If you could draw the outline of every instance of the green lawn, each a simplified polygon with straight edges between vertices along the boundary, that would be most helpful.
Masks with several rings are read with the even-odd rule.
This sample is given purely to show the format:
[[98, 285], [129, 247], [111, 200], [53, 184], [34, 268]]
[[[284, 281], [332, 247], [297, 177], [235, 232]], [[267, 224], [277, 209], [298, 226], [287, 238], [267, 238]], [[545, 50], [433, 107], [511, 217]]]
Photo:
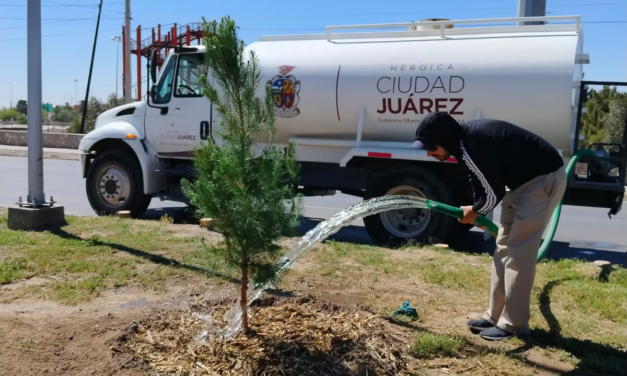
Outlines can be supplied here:
[[109, 217], [89, 218], [67, 217], [68, 225], [59, 230], [36, 232], [12, 231], [6, 227], [6, 216], [0, 216], [0, 284], [10, 284], [36, 276], [50, 279], [50, 283], [40, 286], [25, 286], [22, 292], [39, 295], [68, 304], [73, 304], [95, 298], [104, 290], [124, 286], [135, 286], [151, 290], [165, 290], [168, 284], [174, 281], [202, 275], [218, 279], [229, 279], [231, 275], [217, 275], [217, 269], [225, 273], [225, 269], [219, 262], [203, 251], [203, 236], [175, 233], [168, 221], [138, 221]]

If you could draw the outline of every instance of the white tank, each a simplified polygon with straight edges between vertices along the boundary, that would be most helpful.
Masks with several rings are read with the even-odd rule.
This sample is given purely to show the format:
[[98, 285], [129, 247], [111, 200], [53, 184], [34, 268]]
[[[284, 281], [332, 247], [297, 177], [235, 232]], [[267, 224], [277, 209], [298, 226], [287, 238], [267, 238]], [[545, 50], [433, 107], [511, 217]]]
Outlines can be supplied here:
[[294, 137], [343, 140], [355, 140], [360, 106], [364, 105], [363, 141], [411, 142], [419, 120], [432, 111], [446, 111], [461, 122], [477, 118], [493, 118], [512, 122], [540, 135], [567, 155], [570, 151], [579, 81], [581, 77], [581, 65], [575, 63], [582, 48], [578, 21], [576, 25], [557, 25], [466, 28], [446, 24], [444, 39], [438, 27], [410, 27], [402, 32], [332, 34], [329, 41], [326, 34], [276, 37], [264, 37], [246, 48], [257, 53], [263, 68], [263, 83], [271, 83], [276, 105], [278, 142], [285, 142]]

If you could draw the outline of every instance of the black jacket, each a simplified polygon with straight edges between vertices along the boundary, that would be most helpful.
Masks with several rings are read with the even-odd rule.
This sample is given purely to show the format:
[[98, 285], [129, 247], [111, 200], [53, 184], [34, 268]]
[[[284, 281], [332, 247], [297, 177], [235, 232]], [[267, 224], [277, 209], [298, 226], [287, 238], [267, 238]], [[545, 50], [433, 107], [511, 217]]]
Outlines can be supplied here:
[[481, 215], [486, 215], [500, 202], [505, 194], [505, 187], [514, 190], [532, 179], [555, 171], [564, 165], [563, 160], [555, 148], [539, 136], [520, 127], [504, 121], [487, 119], [474, 120], [460, 124], [447, 114], [439, 112], [427, 115], [416, 130], [416, 140], [439, 145], [451, 153], [468, 172], [474, 196], [473, 210]]

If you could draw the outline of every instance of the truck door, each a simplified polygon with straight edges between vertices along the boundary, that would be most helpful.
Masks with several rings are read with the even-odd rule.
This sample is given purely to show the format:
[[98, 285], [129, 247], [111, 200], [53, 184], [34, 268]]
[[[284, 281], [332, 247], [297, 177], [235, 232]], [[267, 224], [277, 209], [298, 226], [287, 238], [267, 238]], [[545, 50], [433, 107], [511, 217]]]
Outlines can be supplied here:
[[211, 142], [214, 125], [214, 110], [211, 102], [203, 95], [199, 77], [207, 73], [207, 69], [203, 62], [203, 55], [199, 53], [187, 53], [183, 54], [171, 54], [165, 64], [158, 81], [157, 94], [152, 102], [159, 107], [167, 106], [167, 113], [158, 108], [147, 107], [145, 123], [146, 137], [155, 150], [160, 158], [192, 158], [194, 147], [200, 147], [202, 142]]

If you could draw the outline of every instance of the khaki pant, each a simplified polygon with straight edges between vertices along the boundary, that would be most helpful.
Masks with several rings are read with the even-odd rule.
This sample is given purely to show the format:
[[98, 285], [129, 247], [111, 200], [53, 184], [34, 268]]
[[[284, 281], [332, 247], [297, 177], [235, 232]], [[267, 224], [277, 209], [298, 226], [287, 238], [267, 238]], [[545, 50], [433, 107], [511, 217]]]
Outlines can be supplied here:
[[529, 334], [530, 298], [535, 277], [537, 257], [544, 231], [554, 210], [562, 198], [567, 184], [565, 168], [562, 167], [555, 172], [535, 178], [516, 189], [506, 193], [502, 203], [501, 221], [496, 242], [497, 248], [494, 253], [491, 280], [490, 309], [484, 313], [484, 318], [503, 330], [517, 334]]

